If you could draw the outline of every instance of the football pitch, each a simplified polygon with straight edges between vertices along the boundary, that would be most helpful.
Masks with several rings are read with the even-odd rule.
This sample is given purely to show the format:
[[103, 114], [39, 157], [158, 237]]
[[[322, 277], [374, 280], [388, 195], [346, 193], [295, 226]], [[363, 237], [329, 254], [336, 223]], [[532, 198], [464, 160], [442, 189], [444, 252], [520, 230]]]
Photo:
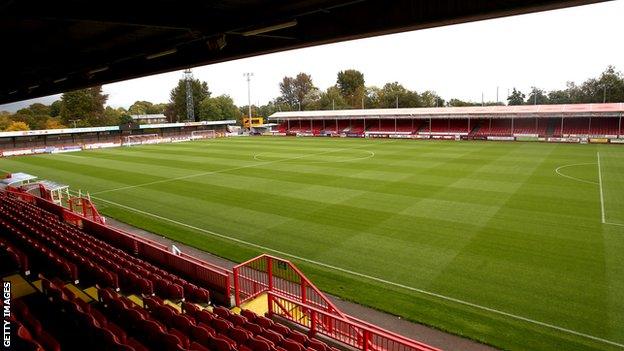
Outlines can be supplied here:
[[521, 350], [624, 350], [624, 146], [532, 143], [429, 141], [330, 138], [244, 137], [183, 143], [139, 146], [52, 155], [29, 156], [0, 159], [0, 170], [27, 172], [89, 192], [103, 214], [236, 261], [242, 261], [264, 252], [292, 260], [325, 292], [506, 349]]

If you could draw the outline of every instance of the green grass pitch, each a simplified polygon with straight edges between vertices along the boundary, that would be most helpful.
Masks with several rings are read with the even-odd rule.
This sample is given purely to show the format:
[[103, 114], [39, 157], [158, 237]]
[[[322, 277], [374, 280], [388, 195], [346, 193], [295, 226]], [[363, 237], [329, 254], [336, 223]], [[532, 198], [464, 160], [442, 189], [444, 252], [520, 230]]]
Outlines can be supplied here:
[[0, 170], [29, 172], [91, 193], [103, 214], [240, 262], [265, 251], [294, 261], [326, 292], [509, 350], [624, 350], [624, 147], [613, 145], [575, 145], [532, 143], [429, 141], [320, 138], [253, 137], [225, 139], [0, 159]]

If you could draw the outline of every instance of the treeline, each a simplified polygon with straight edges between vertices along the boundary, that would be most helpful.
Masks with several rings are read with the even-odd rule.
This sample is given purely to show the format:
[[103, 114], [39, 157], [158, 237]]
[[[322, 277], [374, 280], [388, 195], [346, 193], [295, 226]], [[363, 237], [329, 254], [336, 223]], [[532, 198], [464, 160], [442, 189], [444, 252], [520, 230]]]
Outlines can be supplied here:
[[398, 82], [390, 82], [381, 87], [366, 85], [364, 74], [357, 70], [350, 69], [338, 72], [335, 84], [325, 90], [321, 90], [314, 85], [311, 75], [304, 73], [300, 73], [294, 77], [285, 76], [279, 84], [281, 95], [266, 105], [255, 107], [259, 115], [266, 116], [278, 111], [307, 110], [354, 109], [363, 108], [427, 107], [445, 106], [445, 100], [435, 92], [428, 90], [420, 93], [408, 89]]
[[[381, 87], [366, 85], [364, 74], [358, 70], [349, 69], [338, 72], [335, 84], [324, 90], [315, 86], [311, 75], [302, 72], [293, 77], [285, 76], [279, 84], [280, 95], [265, 105], [260, 106], [252, 105], [252, 115], [257, 116], [268, 116], [278, 111], [377, 108], [502, 105], [502, 102], [474, 102], [451, 98], [447, 102], [434, 91], [428, 90], [421, 92], [409, 90], [398, 82], [388, 82]], [[34, 129], [45, 129], [115, 125], [132, 122], [131, 114], [164, 114], [169, 122], [187, 121], [186, 81], [181, 78], [170, 92], [170, 102], [154, 104], [148, 101], [137, 101], [126, 109], [105, 106], [108, 96], [102, 92], [101, 86], [64, 93], [61, 98], [50, 105], [35, 103], [12, 114], [5, 111], [0, 112], [0, 130], [10, 131]], [[570, 80], [564, 89], [548, 91], [533, 87], [526, 94], [514, 87], [506, 99], [508, 105], [624, 102], [624, 75], [611, 65], [597, 77], [589, 79], [578, 85]], [[248, 106], [236, 106], [228, 95], [212, 96], [207, 83], [193, 78], [190, 82], [193, 99], [193, 110], [196, 121], [233, 119], [238, 120], [248, 113]]]
[[568, 81], [565, 89], [546, 91], [533, 86], [530, 91], [526, 95], [522, 92], [514, 88], [507, 99], [509, 105], [538, 104], [565, 104], [588, 103], [619, 102], [624, 102], [624, 75], [612, 66], [608, 66], [606, 70], [601, 73], [599, 77], [589, 79], [579, 85], [575, 84], [574, 82]]
[[[285, 76], [279, 84], [281, 94], [268, 104], [260, 106], [252, 106], [256, 114], [260, 116], [267, 116], [278, 111], [347, 109], [362, 108], [393, 108], [457, 106], [505, 105], [499, 101], [464, 101], [453, 97], [447, 101], [439, 96], [435, 91], [428, 90], [421, 92], [413, 91], [406, 88], [398, 82], [387, 83], [381, 87], [366, 85], [363, 73], [356, 70], [346, 70], [338, 73], [336, 83], [325, 90], [318, 89], [314, 84], [311, 76], [306, 73], [300, 73], [294, 77]], [[624, 102], [624, 75], [612, 66], [608, 66], [606, 70], [598, 77], [589, 79], [579, 85], [569, 81], [565, 89], [548, 91], [534, 87], [526, 94], [514, 87], [506, 99], [507, 105], [536, 104], [595, 103], [608, 102]], [[246, 114], [247, 106], [242, 106], [241, 110]]]
[[[73, 91], [62, 94], [61, 99], [47, 105], [40, 103], [36, 103], [12, 113], [5, 111], [0, 111], [0, 131], [19, 131], [39, 129], [52, 129], [80, 127], [91, 127], [117, 125], [133, 122], [131, 115], [156, 114], [165, 114], [169, 122], [186, 121], [186, 84], [185, 80], [180, 80], [175, 88], [171, 90], [169, 103], [154, 103], [147, 101], [137, 101], [127, 108], [114, 108], [105, 106], [109, 95], [103, 94], [101, 86]], [[230, 97], [226, 95], [212, 97], [206, 82], [201, 82], [195, 79], [191, 81], [193, 95], [196, 120], [215, 120], [232, 119], [237, 120], [241, 118], [241, 113]]]

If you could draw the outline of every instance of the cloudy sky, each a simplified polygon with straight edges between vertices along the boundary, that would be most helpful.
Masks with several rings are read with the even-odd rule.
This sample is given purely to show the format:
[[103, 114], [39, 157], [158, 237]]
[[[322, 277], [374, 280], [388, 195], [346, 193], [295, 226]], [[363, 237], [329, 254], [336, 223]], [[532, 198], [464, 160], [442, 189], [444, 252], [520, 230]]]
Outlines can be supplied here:
[[[264, 104], [279, 95], [278, 83], [284, 75], [292, 76], [302, 71], [311, 74], [315, 85], [324, 90], [335, 83], [338, 70], [354, 68], [364, 73], [367, 85], [381, 86], [387, 82], [397, 81], [413, 91], [434, 90], [447, 100], [453, 97], [466, 100], [481, 101], [482, 92], [486, 100], [496, 100], [496, 89], [498, 85], [500, 100], [504, 100], [509, 88], [516, 87], [525, 91], [534, 85], [546, 90], [563, 87], [568, 80], [579, 82], [596, 76], [611, 64], [624, 71], [624, 46], [622, 42], [622, 19], [624, 15], [624, 0], [532, 14], [410, 32], [289, 51], [194, 68], [194, 76], [207, 82], [213, 95], [229, 94], [238, 105], [247, 105], [247, 87], [243, 72], [252, 72], [252, 104]], [[166, 102], [170, 91], [183, 74], [178, 71], [106, 85], [103, 90], [109, 95], [108, 105], [115, 107], [127, 107], [137, 100]], [[32, 101], [0, 106], [0, 110], [14, 111]], [[48, 104], [59, 96], [36, 99]]]

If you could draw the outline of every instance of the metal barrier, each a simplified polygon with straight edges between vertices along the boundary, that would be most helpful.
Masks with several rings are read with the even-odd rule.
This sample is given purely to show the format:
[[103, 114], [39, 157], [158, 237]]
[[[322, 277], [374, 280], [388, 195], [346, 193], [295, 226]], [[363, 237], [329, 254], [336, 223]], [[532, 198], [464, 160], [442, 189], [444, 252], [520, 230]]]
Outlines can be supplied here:
[[235, 300], [237, 306], [262, 294], [269, 291], [291, 298], [326, 312], [344, 317], [344, 314], [319, 290], [305, 276], [302, 272], [289, 261], [265, 254], [240, 264], [233, 268], [235, 296]]
[[304, 304], [296, 300], [268, 291], [269, 315], [281, 317], [291, 322], [309, 329], [311, 335], [321, 335], [340, 342], [359, 350], [368, 351], [435, 351], [439, 349], [430, 346], [404, 337], [347, 317], [338, 316]]
[[309, 329], [309, 334], [313, 336], [318, 334], [363, 351], [433, 351], [437, 349], [383, 329], [345, 314], [338, 309], [320, 290], [309, 281], [302, 272], [289, 261], [265, 254], [235, 266], [233, 270], [234, 278], [235, 301], [237, 306], [262, 294], [267, 294], [269, 315], [280, 317]]

